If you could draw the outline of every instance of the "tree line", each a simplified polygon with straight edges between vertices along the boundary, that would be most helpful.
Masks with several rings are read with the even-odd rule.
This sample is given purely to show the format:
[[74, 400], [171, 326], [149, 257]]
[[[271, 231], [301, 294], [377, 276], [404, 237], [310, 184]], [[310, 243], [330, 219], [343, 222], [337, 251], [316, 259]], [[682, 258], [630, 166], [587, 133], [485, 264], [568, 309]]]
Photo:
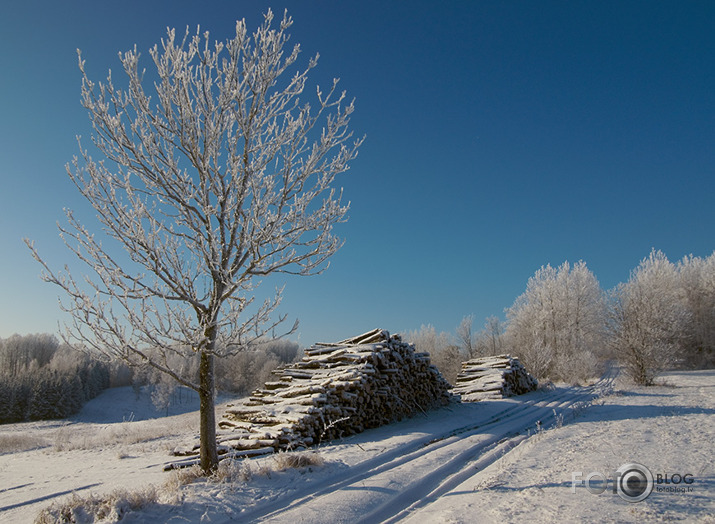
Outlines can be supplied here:
[[0, 423], [7, 423], [27, 421], [64, 418], [78, 412], [87, 401], [95, 397], [110, 385], [110, 371], [108, 366], [72, 349], [68, 346], [60, 344], [56, 337], [48, 334], [31, 334], [26, 336], [14, 335], [6, 339], [0, 339]]
[[[243, 396], [248, 394], [268, 381], [272, 371], [282, 365], [289, 364], [302, 356], [302, 352], [298, 343], [284, 339], [265, 339], [222, 357], [221, 365], [216, 367], [216, 389], [223, 392]], [[131, 369], [131, 384], [139, 395], [142, 387], [148, 387], [154, 406], [158, 409], [167, 409], [174, 399], [179, 383], [167, 374], [158, 371], [150, 366], [142, 366]], [[200, 370], [200, 359], [198, 355], [179, 351], [167, 358], [167, 364], [180, 371], [185, 377], [198, 377]]]
[[617, 360], [636, 383], [650, 386], [661, 371], [674, 367], [689, 368], [706, 368], [715, 366], [715, 253], [705, 258], [689, 256], [674, 264], [660, 251], [653, 250], [631, 273], [628, 281], [605, 292], [583, 260], [573, 265], [566, 262], [557, 267], [543, 266], [528, 280], [526, 289], [506, 311], [506, 323], [493, 316], [487, 319], [481, 332], [473, 332], [473, 317], [464, 317], [455, 334], [437, 333], [432, 326], [425, 326], [407, 335], [421, 351], [431, 352], [435, 363], [450, 381], [455, 379], [463, 359], [505, 353], [518, 356], [531, 372], [539, 378], [557, 381], [580, 382], [597, 375], [606, 361]]
[[[109, 387], [132, 386], [137, 394], [148, 393], [156, 409], [167, 409], [175, 399], [178, 382], [148, 366], [129, 367], [121, 363], [106, 364], [91, 358], [86, 354], [60, 342], [52, 334], [29, 334], [0, 339], [0, 424], [37, 420], [62, 419], [79, 412], [84, 404]], [[217, 388], [224, 392], [245, 395], [268, 380], [272, 371], [281, 365], [295, 361], [302, 354], [298, 343], [287, 340], [267, 340], [226, 357], [217, 371]], [[197, 356], [185, 358], [177, 352], [170, 363], [188, 376], [197, 376], [199, 372], [199, 360]]]

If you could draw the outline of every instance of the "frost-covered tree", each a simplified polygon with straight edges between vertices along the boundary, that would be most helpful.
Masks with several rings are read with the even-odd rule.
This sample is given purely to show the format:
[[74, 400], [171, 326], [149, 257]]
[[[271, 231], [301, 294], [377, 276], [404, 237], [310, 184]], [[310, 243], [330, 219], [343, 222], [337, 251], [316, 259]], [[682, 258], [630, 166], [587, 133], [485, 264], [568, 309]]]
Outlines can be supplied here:
[[457, 338], [459, 342], [461, 351], [466, 357], [473, 358], [481, 356], [501, 354], [504, 350], [504, 327], [501, 321], [495, 316], [491, 316], [486, 319], [483, 328], [479, 332], [475, 333], [473, 329], [473, 316], [469, 315], [464, 317], [458, 326], [456, 332]]
[[676, 266], [670, 262], [662, 252], [653, 250], [647, 258], [643, 259], [637, 268], [632, 271], [628, 282], [620, 284], [612, 291], [611, 308], [611, 344], [628, 373], [638, 384], [651, 385], [659, 372], [675, 363], [687, 333], [690, 316], [684, 302], [684, 296]]
[[709, 368], [715, 366], [715, 252], [706, 258], [689, 256], [680, 261], [677, 266], [680, 285], [683, 293], [684, 303], [689, 313], [688, 336], [683, 342], [682, 356], [686, 364], [692, 367], [700, 367]]
[[505, 352], [505, 327], [497, 316], [490, 316], [485, 321], [483, 329], [475, 336], [475, 347], [474, 356], [498, 355]]
[[271, 378], [271, 373], [279, 366], [293, 362], [298, 358], [299, 350], [299, 344], [282, 338], [281, 340], [269, 340], [257, 344], [249, 351], [245, 351], [227, 358], [222, 362], [222, 366], [217, 369], [217, 382], [219, 389], [245, 395], [260, 387]]
[[59, 340], [53, 335], [44, 333], [23, 335], [16, 334], [4, 340], [0, 340], [0, 374], [6, 374], [12, 376], [17, 376], [25, 373], [33, 363], [37, 367], [42, 367], [50, 362], [59, 346]]
[[[0, 367], [0, 423], [17, 422], [30, 419], [37, 420], [52, 418], [64, 418], [79, 411], [86, 401], [96, 396], [109, 386], [109, 370], [104, 364], [96, 361], [66, 345], [59, 345], [57, 338], [48, 334], [32, 334], [30, 335], [15, 335], [9, 339], [11, 362], [20, 362], [29, 361], [27, 365]], [[2, 351], [7, 348], [3, 342], [0, 348], [0, 362], [6, 363]], [[15, 358], [19, 354], [22, 358]]]
[[465, 355], [472, 357], [477, 355], [477, 350], [476, 346], [475, 335], [473, 332], [473, 316], [469, 315], [464, 317], [458, 326], [456, 331], [458, 340], [462, 350]]
[[[280, 301], [280, 290], [267, 300], [254, 302], [257, 279], [276, 272], [306, 275], [320, 273], [343, 242], [333, 234], [333, 226], [345, 220], [347, 209], [334, 185], [336, 175], [347, 170], [362, 140], [354, 140], [348, 126], [353, 106], [337, 88], [337, 79], [325, 93], [318, 88], [314, 106], [299, 100], [318, 57], [296, 70], [300, 47], [286, 48], [291, 20], [286, 14], [275, 29], [270, 10], [261, 26], [251, 35], [244, 21], [237, 22], [235, 36], [225, 42], [210, 42], [208, 32], [177, 38], [174, 29], [149, 53], [157, 72], [151, 78], [140, 65], [136, 48], [119, 55], [128, 87], [118, 87], [111, 72], [104, 82], [96, 83], [89, 78], [80, 54], [83, 105], [88, 111], [94, 130], [93, 143], [104, 158], [96, 161], [80, 143], [80, 154], [67, 169], [70, 179], [93, 208], [105, 234], [101, 240], [71, 211], [67, 211], [68, 226], [59, 227], [68, 247], [90, 270], [81, 278], [52, 270], [31, 245], [34, 257], [44, 265], [44, 279], [61, 287], [69, 298], [62, 305], [70, 315], [66, 338], [113, 359], [154, 367], [200, 394], [201, 467], [208, 472], [218, 465], [215, 431], [215, 359], [249, 345], [280, 321], [272, 316]], [[198, 381], [185, 376], [169, 365], [169, 356], [176, 354], [200, 357]]]
[[539, 377], [570, 381], [586, 379], [596, 371], [596, 356], [604, 342], [606, 306], [603, 293], [595, 276], [582, 261], [572, 266], [566, 261], [556, 269], [548, 265], [539, 269], [528, 281], [526, 290], [507, 311], [508, 324], [505, 335], [513, 352], [520, 357], [529, 370]]
[[452, 336], [448, 333], [444, 332], [437, 333], [436, 329], [431, 325], [422, 325], [419, 330], [408, 332], [406, 336], [406, 340], [415, 345], [416, 351], [430, 353], [431, 361], [439, 370], [449, 383], [453, 384], [461, 368], [462, 356], [458, 347], [453, 342]]

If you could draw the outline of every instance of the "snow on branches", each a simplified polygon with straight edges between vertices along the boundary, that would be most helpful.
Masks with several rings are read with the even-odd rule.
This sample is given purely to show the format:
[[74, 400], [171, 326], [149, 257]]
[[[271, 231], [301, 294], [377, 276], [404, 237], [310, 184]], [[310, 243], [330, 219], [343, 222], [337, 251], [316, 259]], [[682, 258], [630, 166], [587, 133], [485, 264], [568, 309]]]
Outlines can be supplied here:
[[[67, 337], [108, 356], [137, 364], [148, 364], [199, 391], [213, 388], [184, 376], [167, 362], [170, 354], [196, 352], [210, 359], [205, 371], [211, 371], [213, 359], [251, 343], [283, 321], [272, 317], [280, 301], [281, 289], [262, 303], [253, 304], [257, 279], [273, 273], [316, 274], [326, 269], [328, 259], [343, 245], [332, 228], [345, 220], [348, 207], [334, 181], [355, 157], [363, 139], [354, 139], [348, 125], [355, 106], [337, 88], [337, 79], [326, 93], [318, 88], [315, 106], [301, 100], [311, 70], [317, 65], [317, 56], [295, 72], [300, 46], [284, 52], [292, 20], [286, 13], [275, 29], [271, 10], [259, 28], [251, 35], [244, 21], [237, 21], [234, 38], [211, 44], [208, 32], [189, 34], [178, 40], [174, 29], [149, 53], [156, 70], [150, 82], [135, 48], [119, 55], [127, 87], [116, 85], [111, 71], [103, 83], [90, 80], [80, 53], [83, 106], [88, 110], [94, 131], [92, 141], [103, 157], [97, 161], [80, 143], [80, 153], [66, 169], [71, 179], [94, 210], [102, 228], [106, 245], [68, 209], [68, 225], [59, 227], [67, 246], [87, 267], [89, 276], [78, 281], [70, 274], [53, 272], [30, 243], [34, 256], [45, 267], [45, 279], [60, 286], [70, 299], [62, 304], [72, 318]], [[146, 348], [159, 349], [158, 358], [149, 354]]]

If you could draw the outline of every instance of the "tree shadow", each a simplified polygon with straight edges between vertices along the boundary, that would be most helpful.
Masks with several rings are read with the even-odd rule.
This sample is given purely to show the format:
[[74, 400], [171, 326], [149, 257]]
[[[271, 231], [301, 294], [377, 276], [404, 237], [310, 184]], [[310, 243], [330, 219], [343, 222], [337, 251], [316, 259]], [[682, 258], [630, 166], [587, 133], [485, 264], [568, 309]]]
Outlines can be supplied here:
[[613, 393], [616, 395], [626, 397], [673, 397], [675, 394], [660, 393], [640, 392], [624, 390], [618, 390]]
[[446, 498], [462, 495], [472, 495], [479, 492], [483, 492], [487, 491], [504, 493], [519, 492], [532, 488], [540, 489], [553, 488], [564, 488], [571, 489], [571, 481], [555, 482], [545, 482], [523, 486], [508, 486], [504, 483], [496, 480], [494, 484], [481, 488], [476, 487], [472, 490], [453, 491], [443, 495], [442, 496]]
[[715, 409], [689, 406], [676, 405], [668, 406], [648, 404], [642, 405], [632, 405], [628, 404], [614, 405], [605, 404], [603, 405], [591, 405], [581, 414], [570, 423], [576, 424], [590, 422], [646, 419], [664, 417], [695, 415], [715, 415]]
[[[677, 487], [686, 491], [676, 492], [668, 491], [673, 486], [667, 486], [656, 484], [648, 500], [666, 502], [671, 509], [680, 502], [686, 513], [697, 502], [710, 502], [712, 490], [715, 489], [715, 476], [700, 477], [696, 476], [693, 483], [687, 486], [682, 484]], [[514, 493], [534, 488], [540, 490], [551, 488], [562, 488], [569, 491], [569, 495], [573, 491], [571, 479], [560, 482], [547, 482], [535, 483], [528, 485], [510, 486], [498, 481], [491, 485], [481, 488], [475, 488], [471, 490], [452, 491], [442, 496], [447, 498], [462, 495], [473, 495], [479, 492]], [[576, 486], [576, 495], [582, 494], [591, 495], [584, 486]], [[609, 487], [602, 495], [607, 495], [613, 493], [609, 478]], [[687, 491], [688, 486], [693, 491]]]
[[41, 496], [36, 498], [0, 507], [0, 512], [18, 508], [49, 500], [61, 496], [92, 488], [101, 485], [101, 483], [95, 483], [63, 491]]

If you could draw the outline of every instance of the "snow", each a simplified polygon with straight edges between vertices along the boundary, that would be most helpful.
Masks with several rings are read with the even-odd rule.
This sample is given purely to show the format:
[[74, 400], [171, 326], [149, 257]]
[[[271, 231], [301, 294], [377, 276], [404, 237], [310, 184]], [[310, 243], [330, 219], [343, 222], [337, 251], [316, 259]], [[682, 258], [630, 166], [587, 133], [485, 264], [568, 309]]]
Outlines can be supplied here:
[[[600, 399], [571, 421], [566, 420], [562, 427], [544, 432], [524, 442], [484, 470], [478, 471], [437, 501], [414, 514], [407, 522], [465, 522], [478, 511], [480, 522], [528, 521], [533, 522], [575, 521], [592, 522], [637, 522], [679, 520], [694, 522], [715, 522], [715, 463], [712, 440], [715, 435], [715, 371], [668, 374], [665, 378], [673, 387], [630, 388]], [[643, 503], [629, 503], [608, 490], [599, 495], [588, 493], [584, 486], [572, 493], [572, 472], [582, 471], [584, 476], [593, 470], [608, 474], [629, 461], [643, 464], [654, 474], [694, 474], [693, 492], [680, 494], [654, 491]]]
[[[280, 471], [275, 455], [242, 461], [244, 479], [233, 482], [198, 481], [178, 489], [179, 504], [156, 504], [126, 516], [123, 522], [227, 522], [238, 519], [243, 522], [496, 522], [611, 521], [622, 522], [672, 520], [715, 523], [715, 460], [712, 453], [715, 419], [715, 371], [673, 372], [662, 377], [666, 384], [643, 389], [630, 385], [614, 372], [589, 388], [560, 386], [506, 399], [454, 405], [319, 447], [325, 465]], [[107, 493], [118, 487], [137, 489], [150, 484], [162, 486], [171, 474], [163, 472], [163, 465], [173, 460], [170, 451], [181, 441], [195, 437], [198, 415], [190, 412], [152, 420], [148, 397], [142, 407], [129, 388], [124, 391], [108, 391], [93, 401], [72, 421], [0, 425], [0, 441], [17, 434], [40, 448], [0, 455], [0, 522], [32, 522], [40, 509], [67, 497], [73, 489], [79, 494]], [[671, 493], [659, 484], [645, 501], [631, 504], [609, 490], [599, 495], [590, 494], [583, 485], [572, 488], [573, 472], [611, 472], [627, 462], [639, 462], [656, 475], [693, 474], [692, 492]], [[123, 422], [118, 413], [132, 401], [133, 422]], [[114, 412], [114, 422], [105, 418]]]
[[171, 415], [177, 415], [196, 411], [199, 407], [199, 398], [196, 392], [185, 387], [177, 387], [171, 395], [171, 404], [165, 409], [155, 407], [151, 400], [151, 388], [142, 387], [138, 396], [131, 387], [121, 387], [107, 390], [101, 394], [103, 398], [87, 403], [79, 414], [70, 420], [77, 422], [98, 423], [112, 423], [130, 421], [140, 421], [159, 418]]

